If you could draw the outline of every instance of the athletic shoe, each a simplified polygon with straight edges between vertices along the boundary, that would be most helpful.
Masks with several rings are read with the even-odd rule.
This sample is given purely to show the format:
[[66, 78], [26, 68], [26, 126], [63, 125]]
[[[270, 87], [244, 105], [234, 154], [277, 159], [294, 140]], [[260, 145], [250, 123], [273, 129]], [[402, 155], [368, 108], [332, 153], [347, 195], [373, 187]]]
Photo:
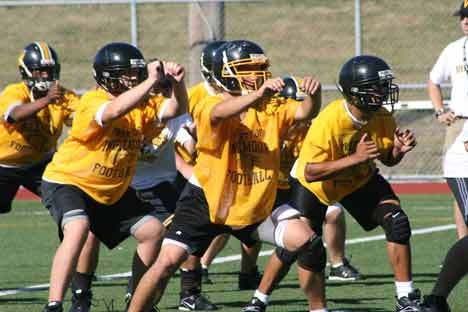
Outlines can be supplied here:
[[47, 304], [46, 305], [43, 310], [43, 312], [63, 312], [63, 308], [61, 303], [59, 302], [51, 302]]
[[267, 305], [264, 303], [259, 299], [255, 297], [253, 297], [250, 302], [241, 309], [241, 312], [264, 312], [266, 309]]
[[423, 312], [451, 312], [450, 308], [445, 297], [441, 296], [431, 295], [429, 295], [424, 297], [424, 301], [421, 306]]
[[240, 272], [238, 276], [238, 286], [239, 290], [256, 290], [258, 287], [262, 278], [262, 276], [258, 270], [258, 267], [255, 267], [255, 272], [251, 273], [244, 273]]
[[347, 259], [346, 258], [343, 260], [343, 264], [335, 268], [334, 267], [330, 267], [329, 275], [328, 276], [328, 280], [335, 281], [353, 281], [362, 279], [362, 277], [360, 273], [355, 267], [351, 265]]
[[218, 309], [216, 305], [212, 303], [205, 297], [201, 294], [198, 294], [189, 296], [180, 299], [180, 304], [178, 308], [178, 309], [184, 311], [209, 311], [216, 310]]
[[395, 312], [419, 312], [423, 311], [421, 308], [420, 304], [421, 294], [419, 289], [416, 289], [409, 293], [407, 297], [405, 296], [398, 299], [397, 297]]
[[210, 278], [209, 276], [209, 272], [207, 268], [203, 268], [202, 271], [202, 283], [205, 284], [213, 284], [213, 282]]
[[72, 305], [69, 310], [69, 312], [89, 312], [91, 306], [92, 292], [89, 290], [86, 291], [81, 289], [77, 289], [72, 292]]

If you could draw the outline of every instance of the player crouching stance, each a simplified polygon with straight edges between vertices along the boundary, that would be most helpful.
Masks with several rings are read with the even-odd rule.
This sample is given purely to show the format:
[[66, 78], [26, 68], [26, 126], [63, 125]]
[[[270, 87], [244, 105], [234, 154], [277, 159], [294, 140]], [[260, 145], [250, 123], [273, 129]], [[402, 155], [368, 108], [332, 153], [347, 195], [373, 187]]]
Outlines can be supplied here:
[[[296, 173], [297, 178], [292, 198], [292, 205], [302, 210], [304, 214], [310, 221], [316, 233], [319, 233], [328, 205], [340, 202], [367, 232], [380, 225], [386, 233], [388, 257], [394, 273], [397, 294], [396, 311], [419, 311], [418, 299], [420, 295], [413, 289], [412, 280], [410, 244], [411, 229], [408, 217], [402, 209], [398, 198], [387, 181], [378, 172], [374, 160], [378, 159], [387, 166], [393, 166], [399, 163], [404, 156], [416, 146], [415, 134], [408, 130], [402, 131], [396, 127], [393, 115], [381, 106], [387, 104], [393, 105], [398, 99], [399, 90], [397, 85], [392, 83], [394, 76], [388, 64], [380, 58], [372, 56], [359, 56], [351, 59], [343, 65], [339, 78], [339, 86], [345, 99], [332, 102], [316, 118], [309, 130], [299, 156]], [[318, 270], [316, 276], [322, 276], [314, 287], [323, 288], [323, 270]], [[320, 244], [320, 250], [315, 251], [318, 258], [325, 252]]]
[[[87, 92], [81, 99], [80, 107], [75, 114], [72, 128], [68, 137], [60, 147], [44, 172], [42, 185], [43, 201], [58, 225], [62, 240], [56, 252], [51, 269], [49, 301], [44, 310], [61, 312], [63, 298], [89, 230], [109, 248], [113, 248], [132, 234], [138, 242], [136, 253], [143, 264], [148, 267], [155, 259], [164, 226], [154, 217], [150, 215], [152, 207], [140, 200], [133, 189], [129, 187], [144, 138], [155, 131], [159, 127], [159, 123], [175, 116], [185, 110], [187, 97], [184, 81], [184, 70], [179, 64], [156, 61], [146, 64], [140, 51], [131, 45], [124, 43], [112, 43], [103, 47], [96, 55], [94, 63], [94, 76], [98, 85], [97, 89]], [[152, 96], [152, 91], [159, 88], [164, 79], [173, 79], [173, 91], [170, 98], [159, 96]]]
[[312, 230], [298, 218], [299, 212], [286, 205], [279, 207], [270, 215], [274, 204], [278, 179], [281, 137], [295, 121], [308, 119], [313, 110], [315, 95], [321, 89], [318, 80], [306, 77], [302, 87], [307, 95], [304, 102], [289, 101], [273, 96], [285, 86], [281, 78], [269, 79], [268, 61], [259, 45], [249, 41], [239, 40], [226, 43], [217, 50], [213, 65], [213, 75], [224, 91], [218, 95], [207, 98], [193, 113], [197, 125], [199, 154], [193, 174], [179, 199], [172, 225], [165, 237], [158, 260], [147, 272], [136, 289], [128, 312], [145, 312], [154, 302], [158, 302], [172, 274], [189, 254], [202, 255], [214, 237], [223, 233], [230, 233], [251, 247], [259, 239], [277, 244], [292, 251], [299, 251], [301, 284], [309, 299], [311, 291], [310, 268], [315, 266], [316, 258], [310, 255], [315, 242]]

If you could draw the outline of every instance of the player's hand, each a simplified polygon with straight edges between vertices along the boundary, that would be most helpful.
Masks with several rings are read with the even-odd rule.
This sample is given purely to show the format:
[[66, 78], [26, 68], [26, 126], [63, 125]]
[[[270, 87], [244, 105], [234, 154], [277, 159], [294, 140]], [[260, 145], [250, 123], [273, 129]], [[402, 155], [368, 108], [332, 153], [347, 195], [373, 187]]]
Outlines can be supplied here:
[[406, 153], [412, 150], [417, 144], [415, 136], [413, 132], [407, 129], [403, 131], [401, 131], [398, 127], [395, 131], [394, 136], [394, 145], [397, 150], [402, 153]]
[[58, 100], [63, 97], [64, 91], [64, 90], [60, 85], [58, 80], [57, 80], [53, 82], [52, 85], [48, 91], [46, 97], [48, 100], [48, 102], [52, 102]]
[[185, 70], [183, 66], [177, 63], [173, 62], [163, 62], [164, 66], [165, 76], [177, 83], [181, 82], [184, 79], [185, 75]]
[[367, 133], [365, 133], [361, 138], [357, 145], [355, 153], [353, 155], [357, 160], [360, 164], [369, 160], [373, 160], [379, 157], [380, 155], [376, 144], [369, 138]]
[[260, 97], [265, 97], [272, 96], [276, 93], [281, 92], [285, 85], [284, 81], [280, 78], [272, 78], [274, 79], [269, 79], [265, 81], [261, 87], [257, 90], [257, 95]]
[[313, 96], [314, 95], [319, 91], [321, 90], [321, 84], [319, 80], [313, 77], [307, 76], [305, 76], [300, 86], [301, 90], [309, 96]]
[[154, 60], [147, 64], [148, 78], [149, 79], [155, 84], [165, 79], [164, 64], [159, 60]]
[[441, 123], [446, 125], [449, 126], [453, 123], [456, 117], [454, 113], [454, 112], [449, 110], [443, 113], [437, 117], [437, 120]]

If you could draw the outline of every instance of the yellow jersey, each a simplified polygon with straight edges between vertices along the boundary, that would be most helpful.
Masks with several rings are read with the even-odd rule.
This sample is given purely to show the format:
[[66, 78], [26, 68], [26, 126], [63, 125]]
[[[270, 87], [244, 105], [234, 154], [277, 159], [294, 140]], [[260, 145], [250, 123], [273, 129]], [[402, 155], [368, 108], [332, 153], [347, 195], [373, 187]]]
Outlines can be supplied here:
[[103, 105], [111, 101], [110, 96], [103, 89], [96, 89], [83, 94], [79, 108], [75, 113], [73, 125], [68, 137], [60, 147], [47, 167], [43, 176], [44, 180], [57, 183], [74, 185], [78, 187], [99, 203], [110, 205], [118, 201], [129, 186], [135, 170], [137, 160], [145, 137], [151, 137], [164, 127], [158, 122], [157, 115], [166, 99], [161, 96], [156, 96], [141, 104], [123, 116], [101, 127], [96, 120], [96, 115]]
[[299, 155], [302, 145], [309, 128], [309, 121], [305, 122], [296, 122], [287, 132], [286, 136], [282, 142], [281, 147], [280, 163], [279, 176], [278, 188], [281, 189], [286, 190], [290, 188], [289, 182], [289, 178], [290, 172], [293, 166], [296, 159]]
[[188, 94], [188, 111], [190, 115], [194, 118], [193, 114], [197, 105], [201, 103], [205, 98], [216, 95], [216, 91], [210, 86], [205, 82], [201, 82], [194, 86], [189, 89]]
[[285, 135], [287, 130], [294, 122], [295, 114], [300, 103], [292, 100], [278, 99], [273, 98], [255, 107], [248, 108], [242, 120], [237, 115], [215, 125], [211, 124], [210, 115], [213, 107], [224, 99], [221, 95], [205, 98], [200, 107], [200, 111], [195, 113], [198, 137], [197, 148], [199, 153], [194, 170], [194, 176], [204, 191], [208, 203], [210, 214], [210, 219], [213, 223], [234, 226], [246, 226], [263, 221], [271, 212], [275, 200], [278, 183], [278, 175], [280, 160], [281, 137]]
[[380, 108], [369, 122], [361, 127], [355, 125], [346, 106], [345, 100], [336, 100], [328, 105], [314, 120], [307, 134], [299, 155], [296, 175], [301, 184], [317, 196], [321, 202], [327, 205], [338, 202], [345, 196], [351, 193], [367, 183], [376, 170], [375, 162], [371, 160], [348, 168], [329, 179], [310, 183], [305, 180], [304, 171], [307, 163], [317, 163], [341, 159], [354, 153], [357, 145], [363, 135], [367, 133], [369, 138], [377, 145], [380, 155], [380, 159], [384, 159], [390, 156], [394, 145], [394, 132], [397, 126], [393, 117], [385, 108]]
[[64, 122], [68, 119], [76, 108], [79, 102], [79, 97], [71, 91], [67, 90], [61, 99], [48, 105], [32, 116], [23, 121], [12, 123], [6, 122], [6, 116], [11, 109], [15, 106], [33, 102], [29, 89], [24, 82], [8, 85], [0, 95], [0, 133], [0, 164], [8, 166], [17, 167], [29, 166], [43, 160], [54, 152], [58, 140], [62, 132]]

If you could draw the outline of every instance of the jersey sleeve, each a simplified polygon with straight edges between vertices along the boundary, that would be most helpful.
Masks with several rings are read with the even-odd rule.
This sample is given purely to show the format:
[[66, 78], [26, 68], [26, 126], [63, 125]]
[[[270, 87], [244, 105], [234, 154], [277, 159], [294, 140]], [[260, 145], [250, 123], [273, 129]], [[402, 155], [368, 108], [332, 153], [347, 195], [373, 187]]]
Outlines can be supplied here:
[[193, 116], [197, 126], [197, 149], [202, 150], [204, 149], [209, 150], [216, 150], [220, 145], [224, 138], [224, 134], [227, 134], [229, 127], [230, 119], [224, 120], [215, 125], [212, 124], [211, 119], [211, 112], [215, 106], [221, 102], [222, 98], [218, 96], [213, 96], [207, 98], [198, 105], [201, 109]]
[[450, 52], [449, 47], [446, 47], [442, 52], [437, 60], [430, 73], [429, 77], [432, 82], [439, 85], [444, 82], [448, 81], [450, 78], [450, 71], [449, 60]]
[[91, 92], [92, 94], [83, 96], [79, 104], [79, 109], [75, 112], [73, 125], [70, 134], [77, 139], [83, 141], [89, 141], [102, 133], [104, 126], [100, 125], [99, 118], [99, 114], [103, 109], [110, 101], [108, 98], [102, 96], [96, 95]]
[[6, 120], [7, 120], [8, 115], [15, 106], [20, 104], [25, 103], [26, 99], [24, 97], [21, 92], [12, 86], [8, 86], [0, 95], [0, 113], [1, 119]]

